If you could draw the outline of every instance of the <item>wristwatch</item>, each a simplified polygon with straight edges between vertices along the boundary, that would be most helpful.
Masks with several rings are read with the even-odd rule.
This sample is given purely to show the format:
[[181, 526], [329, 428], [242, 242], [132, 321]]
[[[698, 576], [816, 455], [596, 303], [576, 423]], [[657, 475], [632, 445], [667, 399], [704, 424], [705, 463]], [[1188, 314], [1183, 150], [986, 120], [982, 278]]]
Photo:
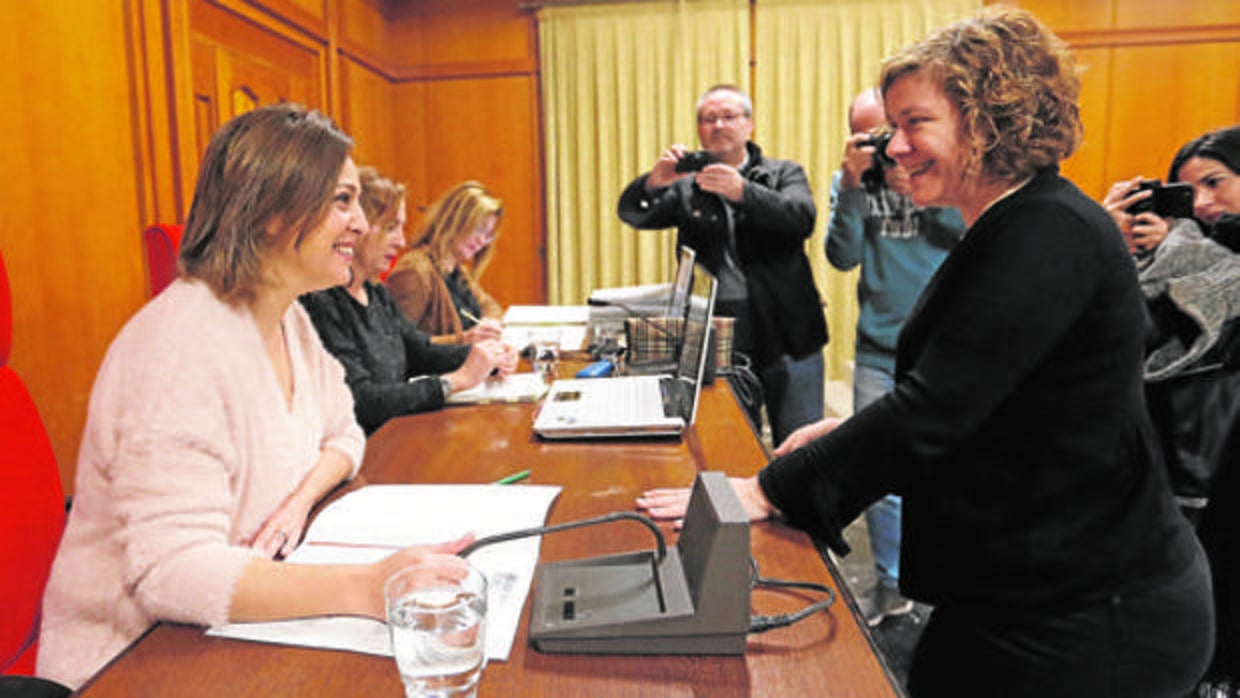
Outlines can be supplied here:
[[438, 377], [444, 399], [447, 399], [453, 391], [451, 381], [445, 376], [441, 375]]

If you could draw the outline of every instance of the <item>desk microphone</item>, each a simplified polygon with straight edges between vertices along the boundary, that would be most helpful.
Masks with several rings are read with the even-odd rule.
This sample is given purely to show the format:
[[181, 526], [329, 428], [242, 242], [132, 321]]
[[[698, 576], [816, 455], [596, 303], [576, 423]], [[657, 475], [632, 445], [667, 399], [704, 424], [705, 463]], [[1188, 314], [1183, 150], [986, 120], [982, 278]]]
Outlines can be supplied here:
[[[632, 512], [620, 512], [564, 524], [526, 529], [481, 538], [461, 551], [460, 556], [467, 556], [483, 546], [519, 538], [622, 520], [642, 522], [656, 536], [657, 552], [643, 551], [540, 564], [531, 603], [529, 638], [539, 651], [551, 653], [674, 655], [743, 655], [748, 635], [786, 626], [830, 606], [835, 598], [831, 588], [818, 584], [761, 578], [749, 550], [749, 518], [723, 472], [701, 472], [694, 483], [677, 546], [669, 549], [659, 528], [648, 517]], [[827, 597], [794, 613], [771, 616], [750, 616], [750, 592], [759, 585], [814, 589]]]

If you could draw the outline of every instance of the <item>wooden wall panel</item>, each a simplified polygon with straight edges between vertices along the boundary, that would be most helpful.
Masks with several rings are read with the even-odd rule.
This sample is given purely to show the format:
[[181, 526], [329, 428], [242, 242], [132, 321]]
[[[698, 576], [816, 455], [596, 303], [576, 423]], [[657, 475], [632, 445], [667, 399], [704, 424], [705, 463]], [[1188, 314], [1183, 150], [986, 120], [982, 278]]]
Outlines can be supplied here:
[[1087, 193], [1101, 200], [1113, 182], [1141, 175], [1157, 178], [1165, 178], [1171, 158], [1182, 144], [1211, 129], [1240, 122], [1240, 3], [1221, 3], [1208, 0], [1184, 0], [1173, 4], [1157, 0], [1024, 0], [1017, 3], [1042, 19], [1075, 49], [1084, 68], [1082, 106], [1086, 132], [1083, 149], [1065, 163], [1063, 171]]
[[1108, 90], [1111, 83], [1111, 52], [1104, 49], [1082, 49], [1077, 51], [1077, 59], [1083, 69], [1081, 103], [1084, 137], [1076, 153], [1063, 163], [1061, 172], [1089, 194], [1094, 195], [1110, 186], [1106, 179], [1108, 170], [1109, 144], [1107, 124], [1109, 95]]
[[42, 0], [38, 2], [0, 2], [0, 26], [11, 27], [0, 45], [0, 96], [7, 108], [0, 110], [0, 145], [8, 181], [0, 190], [0, 239], [14, 299], [14, 345], [10, 364], [23, 376], [46, 424], [65, 483], [70, 490], [90, 389], [105, 349], [127, 319], [145, 300], [145, 276], [139, 239], [143, 163], [138, 160], [127, 25], [132, 8], [125, 2], [80, 2], [76, 0]]
[[1182, 144], [1214, 128], [1240, 123], [1236, 100], [1240, 90], [1240, 46], [1239, 42], [1121, 47], [1114, 50], [1114, 87], [1109, 104], [1111, 116], [1108, 132], [1110, 154], [1107, 175], [1109, 181], [1143, 175], [1153, 178], [1165, 178], [1172, 156]]
[[391, 47], [396, 61], [395, 72], [402, 79], [441, 77], [487, 76], [502, 74], [533, 74], [537, 69], [536, 28], [533, 14], [519, 10], [516, 0], [422, 0], [416, 3], [402, 4], [391, 13]]
[[504, 305], [545, 302], [545, 281], [543, 277], [540, 154], [535, 80], [526, 76], [432, 81], [425, 84], [426, 122], [430, 131], [427, 138], [426, 200], [412, 203], [427, 204], [459, 181], [475, 178], [493, 190], [505, 202], [505, 213], [497, 255], [488, 268], [482, 285]]
[[408, 190], [408, 212], [411, 225], [420, 219], [420, 207], [424, 207], [431, 199], [432, 188], [428, 185], [427, 179], [432, 169], [427, 152], [427, 142], [432, 137], [438, 137], [437, 133], [432, 133], [427, 124], [427, 82], [409, 82], [394, 85], [393, 101], [395, 113], [394, 136], [394, 151], [397, 161], [395, 169], [401, 181], [405, 183]]
[[252, 5], [267, 11], [274, 15], [307, 32], [320, 36], [327, 36], [329, 29], [327, 21], [327, 13], [326, 0], [245, 0]]
[[342, 100], [338, 122], [353, 137], [355, 145], [353, 156], [356, 163], [374, 166], [387, 176], [397, 176], [398, 156], [393, 144], [399, 114], [394, 108], [393, 89], [389, 81], [365, 66], [346, 57], [340, 59]]
[[1113, 27], [1118, 30], [1143, 29], [1175, 30], [1188, 27], [1215, 27], [1240, 22], [1240, 3], [1226, 0], [1202, 0], [1180, 1], [1158, 0], [1114, 0], [1115, 13]]
[[390, 45], [390, 23], [380, 7], [366, 0], [338, 0], [339, 10], [339, 25], [338, 38], [342, 51], [355, 57], [364, 56], [371, 64], [378, 64], [388, 68], [392, 61], [392, 53]]

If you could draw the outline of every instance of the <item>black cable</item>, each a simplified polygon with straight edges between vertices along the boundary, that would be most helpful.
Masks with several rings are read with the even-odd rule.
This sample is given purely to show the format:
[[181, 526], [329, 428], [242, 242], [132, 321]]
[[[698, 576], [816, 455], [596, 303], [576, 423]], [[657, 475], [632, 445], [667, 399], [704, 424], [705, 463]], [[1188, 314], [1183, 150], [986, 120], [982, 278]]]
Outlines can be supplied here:
[[802, 589], [806, 589], [826, 594], [825, 598], [796, 612], [767, 616], [755, 615], [750, 618], [749, 634], [763, 633], [776, 628], [786, 627], [820, 611], [824, 611], [835, 603], [836, 595], [832, 589], [822, 584], [812, 582], [794, 581], [760, 577], [756, 560], [751, 557], [750, 562], [751, 569], [750, 584], [751, 591], [761, 586]]
[[752, 369], [752, 362], [748, 356], [740, 352], [733, 352], [731, 366], [723, 369], [719, 369], [718, 374], [727, 378], [737, 398], [756, 430], [760, 430], [761, 422], [761, 408], [764, 398], [763, 390], [760, 380]]
[[462, 550], [458, 555], [462, 557], [466, 557], [480, 548], [492, 544], [548, 533], [553, 533], [587, 526], [624, 520], [633, 520], [646, 526], [655, 536], [657, 543], [657, 562], [665, 559], [667, 553], [665, 539], [662, 532], [652, 520], [645, 516], [634, 512], [620, 511], [602, 516], [560, 524], [522, 529], [479, 538]]

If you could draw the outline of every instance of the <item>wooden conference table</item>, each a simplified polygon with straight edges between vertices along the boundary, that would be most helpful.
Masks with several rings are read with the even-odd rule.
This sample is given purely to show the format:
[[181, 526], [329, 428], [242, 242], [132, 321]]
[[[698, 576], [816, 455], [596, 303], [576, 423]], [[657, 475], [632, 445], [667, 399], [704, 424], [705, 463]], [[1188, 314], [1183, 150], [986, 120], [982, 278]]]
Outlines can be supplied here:
[[[564, 488], [550, 510], [549, 523], [565, 522], [632, 508], [639, 492], [655, 486], [689, 485], [699, 470], [721, 470], [731, 475], [753, 475], [767, 460], [764, 450], [723, 379], [703, 389], [696, 425], [681, 439], [597, 442], [545, 442], [531, 434], [534, 404], [458, 407], [393, 420], [370, 439], [361, 473], [345, 490], [373, 483], [489, 482], [527, 468], [533, 484], [559, 484]], [[744, 657], [612, 656], [543, 654], [528, 645], [528, 599], [509, 660], [486, 666], [480, 696], [684, 696], [718, 698], [753, 696], [877, 697], [903, 695], [859, 622], [850, 596], [844, 591], [830, 610], [793, 625], [750, 637]], [[199, 627], [159, 624], [81, 689], [85, 696], [403, 696], [397, 669], [392, 659], [361, 654], [261, 644], [207, 637]], [[751, 530], [752, 549], [763, 576], [822, 583], [842, 590], [838, 572], [803, 533], [775, 523], [758, 523]], [[541, 561], [576, 559], [651, 548], [650, 534], [643, 526], [623, 522], [543, 536]], [[766, 614], [792, 612], [821, 597], [815, 593], [759, 590], [753, 594], [754, 612]], [[676, 537], [670, 525], [662, 526], [671, 545]]]

